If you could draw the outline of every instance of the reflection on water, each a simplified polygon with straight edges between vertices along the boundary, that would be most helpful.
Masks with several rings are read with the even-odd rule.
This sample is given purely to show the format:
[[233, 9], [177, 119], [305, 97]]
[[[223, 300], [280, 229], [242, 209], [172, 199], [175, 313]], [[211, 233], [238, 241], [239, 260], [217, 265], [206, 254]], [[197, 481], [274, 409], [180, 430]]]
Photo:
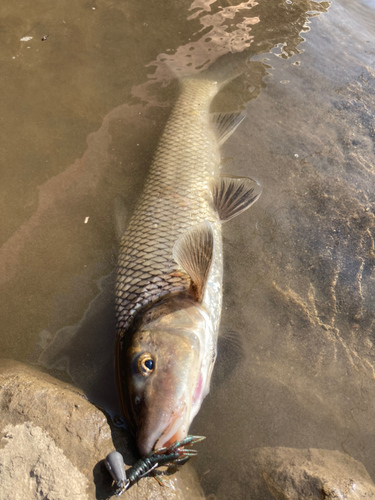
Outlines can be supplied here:
[[114, 414], [117, 410], [112, 370], [114, 328], [113, 275], [118, 244], [114, 213], [115, 199], [120, 197], [129, 215], [138, 197], [158, 139], [178, 91], [174, 74], [196, 73], [205, 68], [219, 76], [238, 75], [215, 101], [215, 108], [228, 111], [248, 108], [248, 117], [224, 149], [224, 169], [231, 174], [257, 177], [265, 188], [261, 201], [248, 214], [224, 226], [225, 284], [221, 343], [212, 390], [193, 426], [193, 432], [208, 436], [196, 462], [206, 493], [225, 499], [232, 494], [231, 485], [236, 484], [237, 497], [242, 499], [250, 487], [246, 475], [246, 450], [261, 446], [315, 447], [343, 451], [362, 461], [374, 478], [372, 436], [375, 360], [373, 348], [375, 251], [373, 119], [375, 38], [369, 29], [374, 23], [373, 1], [335, 3], [329, 10], [329, 2], [264, 0], [243, 2], [206, 0], [141, 4], [136, 2], [58, 5], [52, 13], [41, 0], [34, 5], [2, 6], [0, 59], [3, 69], [1, 104], [2, 151], [0, 280], [2, 293], [0, 348], [3, 356], [40, 364], [60, 378], [70, 378]]
[[[142, 101], [150, 102], [148, 88], [159, 82], [164, 87], [176, 76], [194, 75], [210, 68], [211, 74], [220, 79], [238, 74], [236, 82], [221, 94], [221, 108], [232, 110], [245, 107], [248, 102], [256, 97], [264, 84], [262, 79], [267, 73], [267, 65], [253, 62], [249, 59], [255, 55], [266, 53], [277, 47], [280, 57], [287, 58], [300, 52], [298, 46], [304, 39], [301, 33], [309, 31], [309, 19], [321, 12], [326, 12], [330, 4], [326, 1], [319, 2], [311, 1], [280, 3], [276, 1], [258, 2], [252, 0], [234, 5], [224, 6], [217, 2], [207, 1], [194, 1], [188, 10], [195, 12], [186, 19], [194, 21], [188, 41], [175, 49], [170, 48], [157, 56], [156, 60], [149, 63], [146, 67], [155, 67], [154, 73], [149, 76], [149, 81], [132, 89], [133, 96], [141, 97]], [[228, 54], [232, 54], [231, 58], [227, 57], [221, 63], [213, 64]]]

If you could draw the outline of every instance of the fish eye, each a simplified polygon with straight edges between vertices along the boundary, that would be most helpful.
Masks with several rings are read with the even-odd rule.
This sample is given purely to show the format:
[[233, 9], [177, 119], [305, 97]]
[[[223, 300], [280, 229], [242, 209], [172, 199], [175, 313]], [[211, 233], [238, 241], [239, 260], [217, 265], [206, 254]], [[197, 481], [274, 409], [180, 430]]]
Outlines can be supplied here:
[[138, 362], [138, 371], [144, 376], [148, 376], [153, 372], [155, 364], [153, 359], [150, 353], [144, 353], [139, 357]]
[[135, 400], [135, 404], [137, 405], [140, 404], [141, 400], [142, 399], [138, 396], [136, 396], [134, 402]]

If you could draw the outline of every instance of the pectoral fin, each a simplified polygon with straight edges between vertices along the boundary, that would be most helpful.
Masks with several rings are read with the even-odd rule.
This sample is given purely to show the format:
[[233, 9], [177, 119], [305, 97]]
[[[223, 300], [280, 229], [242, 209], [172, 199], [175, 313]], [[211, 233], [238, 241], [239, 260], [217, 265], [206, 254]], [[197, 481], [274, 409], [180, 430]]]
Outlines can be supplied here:
[[219, 146], [221, 146], [230, 136], [244, 119], [245, 117], [245, 112], [241, 113], [213, 113], [211, 116], [211, 120], [215, 131]]
[[175, 260], [185, 271], [190, 277], [192, 281], [194, 290], [198, 300], [202, 299], [203, 291], [212, 264], [214, 247], [214, 238], [212, 224], [206, 221], [193, 227], [178, 239], [173, 248], [173, 256]]
[[238, 215], [251, 206], [259, 197], [262, 191], [262, 188], [258, 182], [251, 178], [227, 176], [223, 176], [214, 182], [212, 189], [214, 204], [221, 221], [227, 221]]

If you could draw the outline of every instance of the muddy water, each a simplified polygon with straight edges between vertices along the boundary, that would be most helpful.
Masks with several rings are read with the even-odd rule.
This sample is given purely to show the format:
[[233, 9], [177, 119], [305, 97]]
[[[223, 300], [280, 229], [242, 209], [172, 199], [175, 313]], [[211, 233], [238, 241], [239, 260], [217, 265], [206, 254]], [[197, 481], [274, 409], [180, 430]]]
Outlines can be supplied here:
[[370, 0], [324, 2], [265, 0], [242, 2], [217, 1], [125, 3], [108, 1], [60, 3], [51, 9], [42, 1], [1, 6], [1, 81], [0, 106], [1, 148], [0, 245], [1, 321], [0, 352], [4, 356], [41, 365], [59, 378], [71, 380], [85, 390], [90, 398], [115, 414], [117, 409], [112, 370], [114, 329], [113, 288], [117, 246], [115, 207], [122, 206], [125, 220], [137, 201], [156, 144], [179, 89], [170, 70], [184, 75], [210, 67], [215, 74], [240, 73], [216, 101], [214, 109], [228, 111], [247, 109], [247, 118], [223, 149], [224, 172], [255, 177], [265, 187], [261, 199], [251, 210], [223, 226], [225, 258], [224, 305], [219, 355], [211, 391], [193, 425], [192, 432], [208, 436], [195, 463], [207, 496], [244, 498], [251, 487], [246, 472], [247, 450], [261, 446], [338, 449], [361, 461], [375, 480], [373, 423], [374, 419], [375, 231], [374, 120], [375, 4]]

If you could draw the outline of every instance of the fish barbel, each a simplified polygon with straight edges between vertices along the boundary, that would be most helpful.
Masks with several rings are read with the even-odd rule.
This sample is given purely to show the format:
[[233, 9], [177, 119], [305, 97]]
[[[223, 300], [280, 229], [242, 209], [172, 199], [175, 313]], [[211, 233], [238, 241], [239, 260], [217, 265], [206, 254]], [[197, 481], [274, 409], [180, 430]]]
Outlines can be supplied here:
[[211, 376], [216, 357], [217, 341], [222, 303], [222, 248], [221, 223], [240, 213], [254, 203], [261, 193], [261, 186], [251, 178], [219, 176], [220, 159], [219, 148], [243, 119], [239, 114], [209, 114], [212, 99], [221, 87], [217, 82], [200, 79], [186, 79], [181, 82], [182, 90], [165, 128], [154, 156], [143, 192], [128, 226], [121, 239], [116, 286], [116, 311], [117, 331], [116, 360], [118, 385], [121, 407], [137, 439], [137, 446], [142, 456], [186, 437], [190, 425], [209, 390]]

